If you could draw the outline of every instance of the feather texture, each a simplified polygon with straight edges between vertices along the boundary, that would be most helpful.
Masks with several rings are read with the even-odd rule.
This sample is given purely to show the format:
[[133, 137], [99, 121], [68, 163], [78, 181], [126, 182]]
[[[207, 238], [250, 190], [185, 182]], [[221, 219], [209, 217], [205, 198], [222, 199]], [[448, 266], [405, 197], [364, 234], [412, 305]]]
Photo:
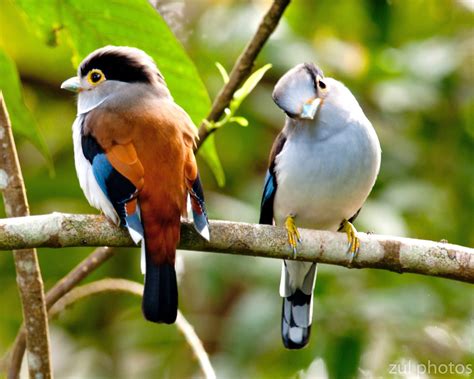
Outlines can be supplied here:
[[73, 140], [74, 150], [75, 166], [80, 186], [84, 194], [90, 205], [102, 211], [106, 217], [116, 224], [119, 224], [120, 220], [112, 204], [100, 187], [94, 175], [91, 162], [84, 156], [82, 144], [82, 127], [84, 120], [84, 116], [79, 114], [73, 125]]
[[260, 217], [259, 224], [265, 224], [272, 225], [274, 217], [274, 211], [273, 207], [274, 203], [274, 199], [277, 189], [277, 182], [275, 170], [275, 160], [276, 156], [280, 153], [284, 146], [286, 141], [286, 137], [284, 133], [280, 133], [275, 140], [273, 145], [271, 151], [269, 159], [269, 167], [266, 174], [263, 193], [261, 203]]
[[91, 205], [103, 211], [108, 218], [127, 227], [134, 242], [142, 241], [142, 270], [145, 274], [145, 289], [142, 308], [146, 319], [155, 322], [173, 323], [176, 317], [178, 303], [176, 275], [174, 266], [176, 247], [179, 242], [180, 216], [186, 213], [185, 200], [189, 194], [193, 198], [196, 228], [205, 236], [209, 236], [208, 225], [203, 193], [193, 152], [197, 131], [188, 116], [172, 99], [159, 77], [154, 86], [138, 82], [106, 81], [93, 90], [80, 92], [78, 104], [78, 116], [73, 127], [73, 133], [77, 172], [81, 186]]
[[209, 238], [209, 230], [203, 192], [193, 151], [198, 132], [186, 112], [174, 102], [163, 78], [152, 58], [142, 51], [131, 47], [106, 46], [92, 52], [79, 65], [77, 78], [70, 78], [62, 88], [78, 91], [78, 114], [73, 126], [75, 165], [81, 187], [90, 204], [99, 209], [111, 220], [126, 227], [135, 243], [141, 242], [141, 268], [145, 276], [145, 285], [142, 307], [145, 319], [155, 322], [173, 323], [177, 317], [178, 297], [175, 264], [175, 255], [180, 236], [180, 216], [186, 214], [186, 200], [190, 195], [196, 228], [205, 238]]
[[[299, 65], [287, 73], [275, 87], [274, 100], [287, 114], [287, 121], [271, 152], [270, 165], [266, 178], [262, 202], [260, 222], [270, 224], [272, 217], [277, 225], [284, 225], [286, 218], [291, 215], [298, 227], [337, 231], [343, 219], [355, 218], [373, 186], [380, 166], [380, 146], [375, 132], [354, 97], [344, 85], [331, 78], [323, 79], [328, 91], [324, 93], [318, 112], [313, 120], [303, 120], [299, 118], [302, 107], [310, 98], [318, 95], [314, 78], [316, 74], [322, 76], [322, 71], [308, 69], [305, 65]], [[300, 349], [308, 343], [311, 329], [313, 294], [317, 273], [317, 265], [309, 262], [283, 261], [279, 294], [283, 297], [281, 330], [284, 346], [290, 349]], [[285, 138], [283, 145], [279, 140], [282, 134]]]
[[191, 207], [193, 216], [193, 220], [195, 228], [200, 235], [208, 241], [210, 239], [208, 218], [204, 199], [204, 195], [199, 175], [198, 174], [189, 191], [191, 202]]

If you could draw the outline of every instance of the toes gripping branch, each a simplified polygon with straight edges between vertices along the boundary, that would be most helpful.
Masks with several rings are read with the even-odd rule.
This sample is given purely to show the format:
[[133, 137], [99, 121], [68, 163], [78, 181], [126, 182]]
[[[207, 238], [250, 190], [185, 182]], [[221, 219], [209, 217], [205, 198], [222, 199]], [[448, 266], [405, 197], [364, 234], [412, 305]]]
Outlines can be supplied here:
[[349, 245], [348, 248], [348, 252], [351, 253], [351, 259], [352, 259], [358, 254], [360, 246], [360, 242], [358, 237], [357, 236], [357, 231], [355, 228], [348, 220], [344, 219], [341, 225], [340, 231], [342, 231], [346, 233], [348, 240]]
[[295, 216], [291, 215], [286, 218], [285, 225], [286, 231], [287, 229], [288, 242], [291, 247], [292, 248], [294, 257], [296, 256], [297, 250], [297, 244], [301, 242], [301, 238], [297, 228], [295, 224], [294, 217]]

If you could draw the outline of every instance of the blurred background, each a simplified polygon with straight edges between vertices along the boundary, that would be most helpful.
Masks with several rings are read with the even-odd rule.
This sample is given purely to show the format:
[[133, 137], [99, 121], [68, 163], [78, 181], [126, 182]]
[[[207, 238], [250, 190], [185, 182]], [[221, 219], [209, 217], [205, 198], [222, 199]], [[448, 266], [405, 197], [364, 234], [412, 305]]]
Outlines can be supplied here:
[[[381, 171], [374, 189], [355, 225], [359, 230], [473, 246], [474, 176], [473, 154], [474, 127], [473, 112], [474, 2], [470, 0], [343, 0], [311, 0], [291, 2], [279, 26], [257, 60], [256, 68], [270, 62], [273, 66], [237, 113], [249, 119], [250, 126], [227, 125], [216, 133], [217, 148], [226, 174], [226, 185], [220, 189], [205, 162], [199, 161], [210, 218], [257, 223], [260, 199], [269, 150], [285, 119], [271, 99], [272, 88], [280, 76], [291, 67], [305, 61], [316, 62], [326, 74], [342, 81], [352, 90], [377, 131], [383, 150]], [[301, 351], [285, 351], [280, 340], [281, 299], [278, 294], [280, 262], [276, 260], [195, 252], [179, 252], [184, 262], [180, 285], [180, 308], [204, 343], [219, 378], [350, 378], [392, 377], [391, 364], [399, 364], [398, 377], [411, 377], [417, 364], [472, 364], [474, 360], [474, 292], [470, 285], [449, 280], [374, 270], [353, 270], [321, 264], [317, 281], [312, 336], [309, 346]], [[128, 295], [107, 294], [84, 302], [66, 311], [51, 324], [54, 369], [58, 378], [184, 378], [201, 376], [198, 365], [182, 335], [172, 326], [153, 325], [142, 320], [139, 299]], [[0, 46], [15, 62], [21, 76], [25, 100], [37, 120], [53, 160], [55, 175], [51, 175], [43, 155], [27, 140], [17, 139], [32, 215], [54, 212], [97, 213], [87, 205], [78, 184], [73, 163], [71, 128], [75, 115], [75, 99], [59, 89], [60, 83], [75, 73], [68, 44], [48, 47], [31, 30], [14, 5], [7, 0], [0, 0]], [[212, 100], [223, 84], [214, 62], [220, 62], [229, 72], [271, 2], [260, 0], [153, 1], [196, 65]], [[11, 344], [22, 321], [12, 254], [1, 253], [0, 258], [0, 354]], [[39, 256], [46, 290], [93, 250], [89, 248], [69, 248], [60, 250], [40, 249]], [[137, 249], [123, 249], [86, 281], [107, 277], [121, 277], [141, 282]], [[468, 377], [469, 371], [460, 370], [457, 377]]]

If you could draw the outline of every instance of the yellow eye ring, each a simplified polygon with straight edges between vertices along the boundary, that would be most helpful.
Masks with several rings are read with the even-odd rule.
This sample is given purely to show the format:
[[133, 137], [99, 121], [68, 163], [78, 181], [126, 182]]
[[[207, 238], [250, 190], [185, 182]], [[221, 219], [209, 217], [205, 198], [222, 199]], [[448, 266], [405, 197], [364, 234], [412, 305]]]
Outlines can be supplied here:
[[97, 85], [106, 79], [104, 73], [99, 69], [93, 69], [91, 70], [90, 70], [87, 76], [87, 81], [92, 85]]

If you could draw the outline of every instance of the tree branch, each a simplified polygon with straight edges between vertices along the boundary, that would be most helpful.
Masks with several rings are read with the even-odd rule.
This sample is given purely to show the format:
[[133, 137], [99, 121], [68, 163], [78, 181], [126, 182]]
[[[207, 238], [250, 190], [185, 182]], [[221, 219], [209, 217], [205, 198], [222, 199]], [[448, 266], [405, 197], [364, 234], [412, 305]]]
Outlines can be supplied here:
[[[262, 48], [277, 26], [286, 8], [291, 0], [275, 0], [263, 18], [255, 34], [235, 63], [233, 68], [229, 76], [229, 80], [219, 93], [213, 103], [212, 108], [207, 118], [208, 121], [218, 121], [222, 115], [226, 107], [228, 107], [235, 91], [239, 88], [251, 72], [255, 61]], [[196, 152], [208, 136], [216, 130], [215, 128], [210, 129], [204, 121], [199, 128], [199, 140], [197, 144]]]
[[[27, 332], [26, 339], [26, 344], [28, 352], [28, 365], [30, 377], [47, 379], [52, 378], [49, 334], [42, 279], [36, 251], [34, 248], [13, 251], [17, 276], [17, 280]], [[28, 216], [29, 212], [27, 198], [11, 126], [3, 96], [0, 92], [0, 134], [2, 141], [0, 145], [0, 188], [3, 193], [5, 211], [8, 217]]]
[[[45, 295], [46, 307], [48, 310], [63, 296], [67, 293], [86, 277], [107, 260], [114, 255], [116, 249], [104, 247], [99, 247], [92, 252], [88, 257], [81, 262], [49, 290]], [[24, 325], [22, 325], [18, 332], [10, 352], [5, 355], [0, 364], [8, 373], [8, 378], [17, 378], [19, 375], [26, 345], [26, 338]]]
[[[123, 292], [133, 294], [142, 298], [143, 290], [143, 285], [135, 282], [123, 279], [113, 279], [109, 278], [96, 281], [73, 289], [54, 304], [49, 311], [49, 317], [53, 318], [66, 308], [80, 300], [99, 294], [106, 292]], [[215, 379], [216, 375], [201, 341], [192, 327], [179, 310], [176, 321], [176, 325], [179, 331], [182, 332], [186, 340], [197, 358], [205, 378], [208, 379]]]
[[[301, 229], [302, 242], [298, 249], [297, 260], [319, 262], [353, 268], [377, 268], [402, 273], [407, 272], [447, 278], [465, 282], [474, 283], [474, 249], [446, 243], [386, 236], [370, 235], [359, 233], [361, 243], [360, 252], [352, 262], [347, 251], [347, 237], [342, 233]], [[54, 213], [46, 215], [7, 219], [0, 219], [0, 250], [34, 247], [106, 246], [134, 246], [126, 230], [117, 227], [102, 216]], [[182, 222], [180, 249], [266, 257], [282, 259], [293, 259], [291, 250], [288, 245], [285, 228], [221, 221], [210, 221], [211, 238], [210, 243], [204, 240], [195, 232], [191, 222]]]

